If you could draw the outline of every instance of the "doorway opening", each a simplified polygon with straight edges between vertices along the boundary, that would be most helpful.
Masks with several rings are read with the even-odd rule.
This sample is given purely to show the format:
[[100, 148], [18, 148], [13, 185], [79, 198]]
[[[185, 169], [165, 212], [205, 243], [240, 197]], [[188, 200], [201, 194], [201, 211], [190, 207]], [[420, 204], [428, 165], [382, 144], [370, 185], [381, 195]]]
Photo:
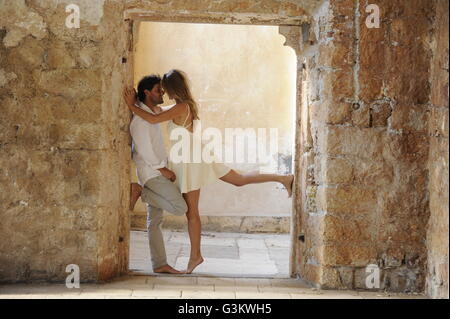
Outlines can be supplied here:
[[[227, 166], [242, 172], [257, 171], [264, 173], [293, 174], [297, 85], [297, 58], [294, 49], [284, 45], [285, 39], [279, 32], [278, 26], [153, 22], [141, 21], [134, 32], [135, 41], [133, 62], [135, 87], [143, 76], [154, 73], [162, 75], [172, 69], [182, 69], [188, 76], [193, 94], [199, 106], [202, 129], [210, 127], [217, 128], [226, 136], [226, 129], [242, 129], [240, 137], [248, 137], [245, 132], [265, 130], [267, 142], [266, 162], [251, 163], [252, 154], [259, 150], [249, 147], [250, 143], [246, 139], [244, 162], [235, 157], [233, 162], [224, 162]], [[286, 278], [290, 276], [292, 264], [292, 242], [293, 200], [288, 198], [286, 190], [275, 183], [249, 185], [239, 188], [219, 180], [201, 189], [199, 209], [202, 220], [202, 251], [205, 262], [194, 270], [193, 275], [206, 275], [240, 277]], [[152, 274], [149, 246], [146, 231], [146, 205], [139, 200], [131, 217], [130, 251], [129, 268], [132, 273], [143, 274]], [[165, 212], [163, 227], [168, 263], [181, 271], [187, 266], [190, 248], [186, 217], [177, 217]], [[223, 153], [238, 152], [238, 143], [226, 144], [224, 138]], [[269, 145], [270, 129], [276, 131], [275, 143], [277, 147], [272, 153]], [[131, 181], [137, 182], [135, 165], [131, 162]], [[166, 123], [162, 123], [161, 128], [167, 146], [168, 139]], [[166, 96], [164, 106], [173, 104]]]

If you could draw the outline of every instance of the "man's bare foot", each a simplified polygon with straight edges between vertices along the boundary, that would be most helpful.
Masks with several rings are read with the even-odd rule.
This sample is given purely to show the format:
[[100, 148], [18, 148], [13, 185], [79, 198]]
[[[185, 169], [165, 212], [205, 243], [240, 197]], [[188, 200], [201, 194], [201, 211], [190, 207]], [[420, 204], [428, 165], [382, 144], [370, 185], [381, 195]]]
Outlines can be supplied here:
[[138, 199], [141, 196], [142, 188], [139, 184], [135, 183], [132, 183], [130, 189], [130, 207], [129, 207], [131, 211], [133, 210]]
[[285, 187], [288, 193], [288, 194], [289, 199], [292, 195], [292, 188], [294, 179], [294, 175], [288, 175], [286, 176], [285, 176], [283, 184]]
[[201, 255], [200, 257], [194, 260], [189, 260], [188, 266], [185, 273], [187, 274], [191, 274], [196, 267], [201, 264], [204, 260]]
[[165, 265], [160, 267], [159, 267], [153, 270], [154, 273], [162, 273], [177, 274], [181, 274], [185, 273], [181, 271], [175, 269], [169, 265]]

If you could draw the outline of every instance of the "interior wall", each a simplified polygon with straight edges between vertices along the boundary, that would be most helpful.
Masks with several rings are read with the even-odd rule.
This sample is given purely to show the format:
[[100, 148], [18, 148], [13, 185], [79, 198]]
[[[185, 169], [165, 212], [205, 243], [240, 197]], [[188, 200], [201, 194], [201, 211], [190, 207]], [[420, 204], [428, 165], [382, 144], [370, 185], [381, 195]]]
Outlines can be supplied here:
[[[253, 129], [264, 128], [269, 141], [269, 128], [276, 128], [278, 133], [278, 150], [270, 155], [270, 162], [258, 162], [253, 164], [246, 158], [244, 164], [235, 161], [225, 164], [234, 169], [245, 171], [259, 171], [263, 173], [274, 173], [287, 174], [292, 172], [292, 158], [296, 85], [296, 56], [291, 47], [283, 46], [285, 38], [279, 34], [277, 26], [256, 26], [142, 22], [139, 27], [139, 35], [135, 56], [135, 86], [144, 75], [155, 73], [162, 75], [172, 69], [180, 69], [187, 73], [193, 94], [199, 105], [200, 117], [203, 131], [209, 127], [218, 128], [223, 136], [223, 154], [237, 151], [236, 146], [225, 144], [225, 128], [234, 128]], [[257, 184], [238, 188], [219, 180], [203, 188], [200, 198], [200, 213], [204, 216], [290, 216], [292, 203], [285, 190], [276, 183]], [[167, 148], [169, 143], [165, 122], [162, 125]], [[135, 210], [145, 211], [145, 205], [140, 201]], [[166, 94], [164, 105], [172, 105]], [[249, 152], [257, 154], [257, 149], [248, 148]], [[132, 168], [133, 179], [136, 180], [135, 169]]]
[[[122, 15], [124, 9], [122, 1], [0, 1], [0, 184], [0, 281], [21, 281], [42, 280], [63, 282], [67, 276], [66, 265], [73, 264], [79, 265], [81, 282], [112, 278], [128, 270], [128, 237], [127, 202], [129, 179], [128, 112], [121, 103], [121, 93], [124, 81], [122, 77], [126, 72], [121, 58], [126, 52], [126, 33]], [[80, 29], [66, 28], [66, 4], [79, 4], [81, 11]]]
[[[304, 161], [310, 169], [305, 173], [300, 228], [305, 237], [300, 244], [300, 274], [306, 279], [323, 287], [349, 289], [366, 289], [366, 267], [370, 264], [378, 265], [380, 272], [380, 290], [424, 292], [427, 255], [425, 243], [427, 222], [429, 217], [428, 170], [429, 141], [428, 130], [430, 61], [433, 55], [430, 39], [435, 4], [428, 1], [377, 1], [380, 12], [380, 28], [368, 28], [365, 21], [369, 14], [365, 11], [368, 1], [328, 1], [315, 12], [312, 28], [318, 43], [305, 53], [306, 74], [304, 86], [306, 111], [310, 119], [310, 129], [306, 126], [305, 144]], [[441, 162], [446, 160], [438, 155]]]
[[436, 14], [434, 24], [434, 34], [431, 42], [434, 54], [431, 64], [431, 73], [430, 80], [431, 88], [430, 95], [431, 99], [428, 131], [430, 138], [430, 154], [428, 162], [428, 168], [430, 173], [429, 180], [430, 212], [427, 233], [427, 251], [428, 255], [426, 289], [428, 295], [435, 298], [449, 298], [448, 291], [449, 287], [448, 280], [448, 268], [449, 248], [448, 244], [449, 210], [449, 143], [448, 139], [449, 121], [449, 105], [448, 100], [449, 78], [448, 55], [449, 31], [448, 26], [449, 20], [448, 11], [449, 1], [439, 0], [436, 3]]

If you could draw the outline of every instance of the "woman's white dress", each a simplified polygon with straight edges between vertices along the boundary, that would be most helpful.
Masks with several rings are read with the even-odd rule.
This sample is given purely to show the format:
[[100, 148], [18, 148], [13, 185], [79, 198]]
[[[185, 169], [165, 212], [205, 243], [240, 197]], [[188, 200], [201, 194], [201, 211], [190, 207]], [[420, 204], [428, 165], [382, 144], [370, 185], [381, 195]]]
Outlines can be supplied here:
[[[177, 162], [177, 163], [171, 160], [171, 155], [169, 154], [168, 168], [174, 172], [176, 176], [175, 184], [177, 185], [181, 193], [185, 193], [202, 188], [204, 186], [213, 182], [227, 174], [231, 169], [223, 164], [215, 162], [207, 163], [201, 159], [200, 163], [194, 163], [193, 160], [194, 141], [197, 137], [191, 132], [187, 128], [192, 125], [192, 123], [185, 127], [186, 122], [189, 117], [189, 112], [185, 121], [185, 122], [182, 126], [176, 124], [172, 121], [169, 121], [168, 126], [168, 132], [170, 137], [172, 132], [175, 128], [181, 128], [187, 132], [186, 136], [189, 136], [190, 154], [190, 161], [186, 163], [185, 161]], [[170, 140], [170, 150], [177, 143], [179, 143], [179, 140]], [[197, 141], [201, 144], [201, 141]]]

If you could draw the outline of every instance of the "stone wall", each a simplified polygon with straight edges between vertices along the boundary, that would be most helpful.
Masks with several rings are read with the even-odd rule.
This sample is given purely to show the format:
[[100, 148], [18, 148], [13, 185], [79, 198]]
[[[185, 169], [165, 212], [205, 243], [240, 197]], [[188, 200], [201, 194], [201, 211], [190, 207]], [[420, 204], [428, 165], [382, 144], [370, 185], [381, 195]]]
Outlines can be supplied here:
[[449, 144], [448, 135], [449, 125], [448, 92], [449, 88], [448, 43], [449, 38], [448, 27], [449, 20], [448, 11], [449, 2], [445, 0], [437, 0], [436, 15], [434, 26], [434, 34], [432, 44], [434, 55], [432, 60], [430, 81], [431, 87], [431, 96], [428, 131], [430, 138], [430, 151], [428, 165], [429, 173], [430, 218], [428, 223], [427, 238], [427, 249], [428, 261], [426, 287], [426, 291], [429, 296], [437, 298], [448, 298], [448, 266], [449, 251], [448, 242], [449, 216], [449, 184], [448, 180], [449, 174]]
[[[0, 0], [0, 166], [1, 191], [0, 208], [1, 217], [0, 232], [0, 281], [61, 280], [68, 275], [65, 270], [67, 264], [78, 264], [82, 281], [100, 280], [128, 271], [128, 232], [127, 211], [124, 206], [128, 195], [129, 158], [128, 113], [120, 102], [124, 69], [121, 58], [124, 54], [125, 42], [121, 16], [123, 11], [122, 1], [49, 1]], [[77, 3], [81, 9], [81, 29], [66, 29], [66, 4]]]
[[304, 89], [307, 93], [303, 108], [307, 105], [310, 127], [305, 132], [303, 157], [305, 165], [299, 164], [304, 170], [302, 211], [300, 223], [305, 240], [300, 246], [299, 260], [300, 272], [307, 280], [329, 288], [366, 288], [366, 265], [375, 264], [380, 268], [380, 289], [395, 291], [423, 291], [425, 280], [426, 252], [426, 225], [429, 216], [428, 171], [427, 163], [429, 143], [428, 132], [430, 58], [433, 53], [430, 46], [431, 24], [434, 14], [433, 1], [377, 1], [381, 15], [380, 28], [366, 28], [366, 1], [338, 0], [324, 3], [315, 14], [313, 27], [318, 43], [305, 52], [306, 66]]

